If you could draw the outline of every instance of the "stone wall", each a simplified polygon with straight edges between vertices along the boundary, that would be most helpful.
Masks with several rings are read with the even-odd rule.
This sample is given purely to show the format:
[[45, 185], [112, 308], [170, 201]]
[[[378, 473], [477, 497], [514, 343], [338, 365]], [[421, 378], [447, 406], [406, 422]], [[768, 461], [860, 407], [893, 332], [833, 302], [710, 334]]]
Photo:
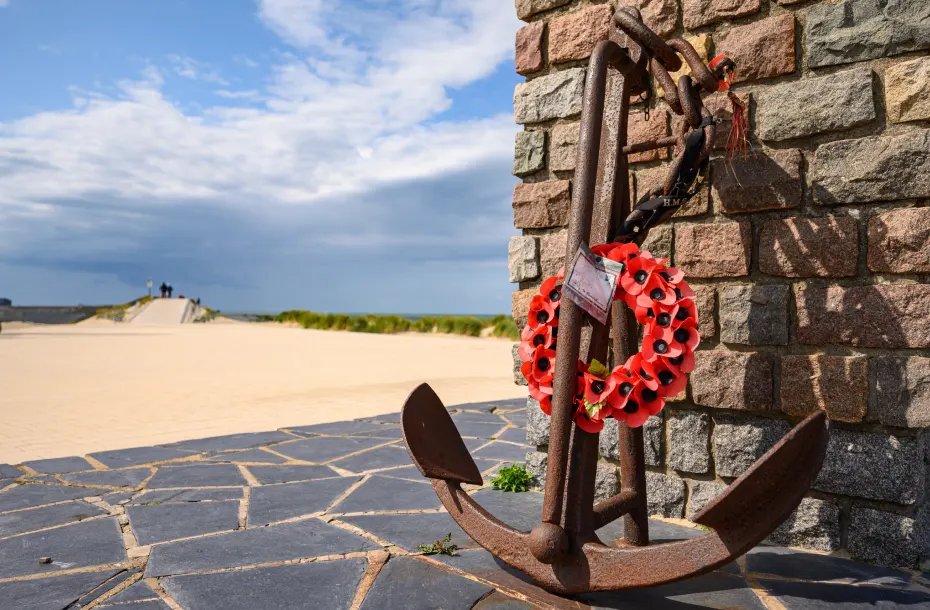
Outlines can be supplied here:
[[[682, 268], [697, 291], [703, 339], [688, 389], [646, 426], [650, 512], [670, 517], [687, 517], [703, 506], [806, 414], [824, 408], [833, 422], [833, 432], [821, 476], [795, 515], [772, 536], [779, 543], [848, 553], [875, 563], [913, 567], [930, 559], [930, 509], [928, 475], [930, 408], [930, 32], [927, 3], [872, 0], [620, 0], [638, 7], [651, 27], [664, 36], [685, 36], [706, 56], [727, 53], [738, 63], [737, 93], [749, 103], [753, 155], [729, 160], [719, 151], [712, 163], [712, 186], [651, 235], [646, 246]], [[535, 287], [563, 264], [586, 60], [598, 40], [619, 38], [609, 20], [616, 3], [575, 0], [516, 0], [517, 15], [528, 24], [517, 33], [517, 71], [528, 79], [514, 91], [515, 118], [526, 129], [516, 137], [514, 173], [525, 180], [514, 191], [514, 223], [524, 234], [511, 240], [509, 252], [514, 318], [522, 328]], [[648, 101], [633, 104], [629, 142], [668, 135], [678, 119], [654, 92]], [[662, 150], [631, 157], [631, 183], [636, 197], [664, 176], [670, 151]], [[542, 452], [528, 455], [529, 466], [543, 476], [548, 429], [545, 417], [530, 399], [528, 437]], [[602, 433], [600, 493], [616, 489], [616, 425]], [[725, 117], [726, 98], [711, 96], [706, 103]], [[515, 357], [514, 381], [522, 382]]]
[[24, 306], [0, 306], [0, 322], [24, 322], [40, 324], [69, 324], [79, 322], [94, 316], [98, 309], [113, 307], [111, 306]]

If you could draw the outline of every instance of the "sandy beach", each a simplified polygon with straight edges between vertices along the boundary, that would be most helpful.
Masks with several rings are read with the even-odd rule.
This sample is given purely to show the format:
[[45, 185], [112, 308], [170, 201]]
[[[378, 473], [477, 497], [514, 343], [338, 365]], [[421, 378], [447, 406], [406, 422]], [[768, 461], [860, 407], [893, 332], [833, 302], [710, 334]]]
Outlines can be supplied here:
[[409, 392], [420, 382], [429, 382], [447, 405], [476, 401], [512, 398], [525, 394], [511, 378], [511, 342], [504, 340], [438, 335], [379, 335], [289, 328], [281, 325], [226, 322], [164, 326], [140, 326], [94, 320], [74, 325], [52, 326], [5, 324], [0, 341], [0, 464], [178, 441], [186, 439], [329, 422], [398, 411]]

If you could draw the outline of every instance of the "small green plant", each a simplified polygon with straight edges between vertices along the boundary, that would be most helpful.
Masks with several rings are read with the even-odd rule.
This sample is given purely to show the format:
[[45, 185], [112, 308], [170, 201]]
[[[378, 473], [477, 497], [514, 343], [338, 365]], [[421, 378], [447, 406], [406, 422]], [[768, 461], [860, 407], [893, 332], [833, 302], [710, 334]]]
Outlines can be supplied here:
[[523, 464], [513, 464], [509, 466], [502, 467], [495, 478], [490, 481], [494, 488], [512, 492], [523, 492], [528, 491], [532, 475], [528, 472]]
[[456, 552], [458, 549], [457, 545], [451, 544], [451, 531], [446, 537], [431, 544], [427, 545], [419, 545], [416, 547], [418, 551], [426, 555], [441, 554], [451, 556], [455, 556]]

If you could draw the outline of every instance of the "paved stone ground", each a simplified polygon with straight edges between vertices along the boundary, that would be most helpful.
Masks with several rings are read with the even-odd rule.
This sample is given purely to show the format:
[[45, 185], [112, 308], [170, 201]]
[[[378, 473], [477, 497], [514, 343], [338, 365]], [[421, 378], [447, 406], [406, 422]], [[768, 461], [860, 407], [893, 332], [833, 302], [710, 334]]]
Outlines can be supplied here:
[[[444, 511], [430, 486], [411, 464], [401, 440], [397, 414], [376, 418], [188, 441], [173, 444], [0, 466], [0, 610], [58, 610], [86, 608], [117, 610], [274, 610], [295, 608], [401, 610], [437, 609], [614, 608], [686, 609], [690, 608], [791, 609], [930, 608], [930, 583], [923, 576], [780, 547], [759, 547], [735, 563], [703, 577], [656, 588], [562, 599], [521, 583], [518, 576], [474, 544]], [[526, 416], [521, 400], [456, 406], [453, 417], [486, 476], [531, 450], [520, 442]], [[540, 493], [503, 493], [486, 486], [469, 490], [490, 511], [520, 529], [530, 529], [541, 513]], [[703, 535], [704, 531], [655, 519], [649, 529], [656, 543]], [[416, 547], [449, 534], [461, 549], [455, 557], [417, 555]], [[614, 539], [623, 533], [616, 523], [601, 530], [602, 538]]]

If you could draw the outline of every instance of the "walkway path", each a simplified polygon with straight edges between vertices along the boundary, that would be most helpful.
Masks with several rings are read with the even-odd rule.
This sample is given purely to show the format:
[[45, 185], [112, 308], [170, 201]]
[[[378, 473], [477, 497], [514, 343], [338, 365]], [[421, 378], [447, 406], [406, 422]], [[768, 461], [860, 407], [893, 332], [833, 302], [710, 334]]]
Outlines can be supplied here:
[[172, 299], [165, 299], [157, 298], [147, 303], [143, 308], [130, 322], [134, 324], [159, 325], [166, 325], [181, 324], [190, 300], [178, 298]]
[[[301, 608], [373, 610], [583, 608], [738, 608], [743, 610], [788, 609], [930, 608], [930, 582], [921, 575], [778, 547], [760, 546], [740, 560], [704, 576], [666, 586], [626, 592], [590, 594], [568, 599], [554, 596], [522, 580], [471, 541], [442, 508], [434, 492], [410, 462], [401, 439], [397, 413], [373, 418], [205, 439], [0, 466], [0, 607], [4, 610], [60, 610], [85, 607], [104, 610], [285, 610]], [[461, 405], [452, 416], [487, 480], [501, 465], [521, 460], [530, 448], [524, 444], [526, 416], [521, 400]], [[533, 525], [541, 511], [541, 493], [504, 493], [485, 486], [469, 490], [488, 510], [524, 531]], [[655, 543], [704, 535], [705, 531], [654, 519], [649, 530]], [[449, 535], [460, 549], [455, 556], [422, 556], [415, 548]], [[605, 541], [622, 536], [622, 528], [615, 523], [598, 531]]]

